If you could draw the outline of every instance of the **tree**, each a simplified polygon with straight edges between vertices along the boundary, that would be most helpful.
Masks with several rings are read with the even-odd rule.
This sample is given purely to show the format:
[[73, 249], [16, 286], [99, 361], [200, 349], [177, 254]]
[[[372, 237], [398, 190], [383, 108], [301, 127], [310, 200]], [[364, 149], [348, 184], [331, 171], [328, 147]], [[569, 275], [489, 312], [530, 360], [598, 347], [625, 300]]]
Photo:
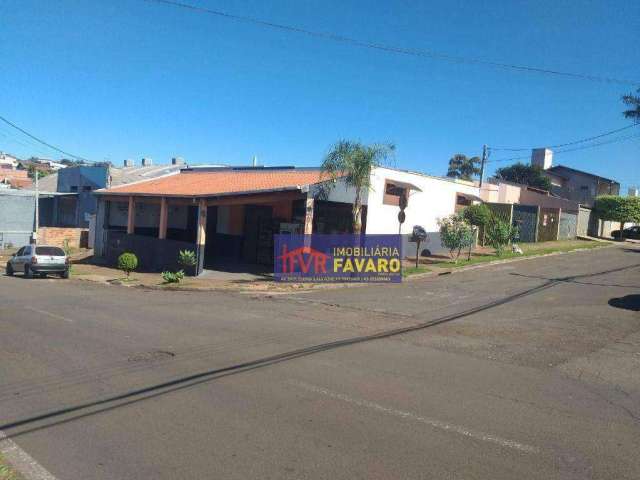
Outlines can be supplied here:
[[549, 178], [544, 175], [544, 171], [540, 166], [528, 165], [521, 163], [516, 163], [516, 164], [506, 167], [501, 168], [496, 171], [495, 177], [498, 179], [526, 185], [537, 188], [549, 191], [551, 188], [551, 183]]
[[613, 195], [604, 195], [596, 198], [594, 205], [594, 210], [597, 216], [602, 220], [615, 221], [620, 222], [620, 238], [623, 239], [624, 224], [628, 222], [640, 222], [640, 197], [624, 197]]
[[467, 207], [463, 210], [463, 216], [466, 221], [471, 225], [479, 227], [484, 226], [488, 224], [492, 218], [492, 213], [488, 206], [482, 203], [477, 203], [479, 204], [474, 204]]
[[37, 172], [38, 178], [39, 179], [40, 179], [50, 174], [51, 172], [47, 170], [45, 170], [38, 168], [32, 164], [33, 165], [29, 165], [28, 170], [28, 174], [27, 172], [28, 177], [35, 180], [36, 171]]
[[472, 228], [464, 219], [462, 215], [458, 214], [453, 214], [449, 216], [438, 220], [438, 224], [440, 228], [440, 238], [442, 246], [448, 249], [451, 258], [456, 264], [461, 253], [462, 249], [466, 248], [473, 244], [474, 238], [474, 234]]
[[475, 176], [479, 175], [481, 170], [479, 166], [481, 161], [479, 157], [472, 157], [470, 158], [463, 154], [455, 154], [449, 161], [449, 165], [447, 173], [447, 176], [453, 178], [458, 178], [463, 180], [472, 181]]
[[[482, 203], [473, 204], [465, 208], [462, 213], [464, 218], [469, 224], [473, 226], [474, 242], [477, 238], [477, 233], [480, 227], [486, 227], [493, 218], [493, 213], [486, 204]], [[468, 260], [472, 259], [471, 258], [472, 245], [470, 245], [468, 252]]]
[[[640, 96], [635, 95], [631, 93], [621, 97], [624, 104], [631, 107], [630, 109], [623, 112], [624, 116], [635, 121], [636, 122], [640, 122]], [[637, 91], [638, 94], [640, 94], [640, 87]]]
[[352, 210], [353, 220], [353, 233], [360, 234], [362, 227], [362, 195], [370, 189], [370, 176], [372, 169], [385, 162], [395, 149], [393, 144], [381, 144], [365, 145], [357, 141], [339, 140], [332, 148], [323, 161], [321, 166], [322, 172], [328, 174], [333, 181], [342, 178], [347, 186], [355, 188], [355, 196]]

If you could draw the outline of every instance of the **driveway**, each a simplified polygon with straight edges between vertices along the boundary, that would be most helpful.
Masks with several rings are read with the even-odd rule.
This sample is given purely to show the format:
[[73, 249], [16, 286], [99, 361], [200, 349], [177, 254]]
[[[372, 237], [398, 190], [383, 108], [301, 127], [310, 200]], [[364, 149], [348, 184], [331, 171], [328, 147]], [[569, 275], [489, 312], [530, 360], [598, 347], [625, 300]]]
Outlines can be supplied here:
[[0, 277], [0, 379], [0, 429], [58, 479], [291, 478], [436, 478], [493, 479], [640, 478], [640, 315], [636, 310], [640, 288], [640, 248], [620, 247], [527, 260], [398, 284], [319, 291], [273, 298], [217, 292], [167, 292], [67, 281]]

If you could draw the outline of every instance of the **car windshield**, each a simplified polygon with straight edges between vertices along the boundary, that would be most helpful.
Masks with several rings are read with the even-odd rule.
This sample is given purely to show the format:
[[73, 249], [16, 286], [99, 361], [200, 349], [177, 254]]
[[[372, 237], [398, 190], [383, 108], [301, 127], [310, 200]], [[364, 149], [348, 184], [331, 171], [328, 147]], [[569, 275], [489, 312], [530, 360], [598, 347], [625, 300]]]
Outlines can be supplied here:
[[65, 256], [64, 252], [61, 248], [48, 246], [39, 246], [37, 247], [36, 248], [36, 255], [61, 256]]

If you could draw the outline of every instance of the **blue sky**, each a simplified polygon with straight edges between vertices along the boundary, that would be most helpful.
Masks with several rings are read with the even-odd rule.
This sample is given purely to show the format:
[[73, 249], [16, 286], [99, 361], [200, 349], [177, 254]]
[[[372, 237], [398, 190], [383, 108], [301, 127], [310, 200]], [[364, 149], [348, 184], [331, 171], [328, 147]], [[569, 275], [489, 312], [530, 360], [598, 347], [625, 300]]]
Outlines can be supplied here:
[[[393, 141], [397, 146], [396, 167], [443, 175], [453, 153], [479, 154], [483, 145], [523, 147], [562, 143], [625, 126], [620, 96], [632, 90], [630, 86], [570, 79], [398, 55], [321, 40], [139, 0], [88, 1], [84, 0], [4, 0], [0, 5], [0, 55], [1, 63], [0, 114], [44, 139], [75, 154], [120, 165], [124, 158], [152, 157], [156, 163], [164, 163], [177, 154], [194, 163], [248, 164], [254, 154], [266, 165], [318, 165], [331, 144], [343, 136], [369, 142]], [[640, 3], [635, 0], [451, 1], [270, 0], [185, 0], [205, 7], [401, 47], [428, 49], [448, 54], [640, 81]], [[640, 137], [629, 141], [557, 155], [554, 162], [616, 178], [624, 184], [640, 183]], [[6, 125], [0, 125], [0, 149], [22, 155], [58, 157], [57, 153], [38, 148]], [[493, 159], [513, 156], [505, 152], [493, 152]], [[623, 135], [640, 131], [638, 126]]]

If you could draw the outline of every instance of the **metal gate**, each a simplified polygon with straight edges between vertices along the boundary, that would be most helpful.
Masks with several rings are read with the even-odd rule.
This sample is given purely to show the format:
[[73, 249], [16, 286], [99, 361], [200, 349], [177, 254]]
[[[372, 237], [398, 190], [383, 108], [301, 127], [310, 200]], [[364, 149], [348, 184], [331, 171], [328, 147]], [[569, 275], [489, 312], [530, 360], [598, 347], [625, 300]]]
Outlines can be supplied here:
[[512, 225], [518, 229], [518, 233], [517, 240], [520, 242], [536, 242], [536, 229], [538, 218], [538, 206], [522, 205], [518, 205], [513, 206], [513, 218]]
[[540, 212], [538, 220], [538, 236], [537, 241], [541, 242], [544, 241], [554, 241], [558, 239], [559, 217], [560, 209], [556, 208], [540, 208]]
[[561, 211], [560, 216], [560, 223], [558, 237], [559, 240], [566, 240], [575, 239], [577, 234], [577, 227], [578, 215], [575, 213]]

